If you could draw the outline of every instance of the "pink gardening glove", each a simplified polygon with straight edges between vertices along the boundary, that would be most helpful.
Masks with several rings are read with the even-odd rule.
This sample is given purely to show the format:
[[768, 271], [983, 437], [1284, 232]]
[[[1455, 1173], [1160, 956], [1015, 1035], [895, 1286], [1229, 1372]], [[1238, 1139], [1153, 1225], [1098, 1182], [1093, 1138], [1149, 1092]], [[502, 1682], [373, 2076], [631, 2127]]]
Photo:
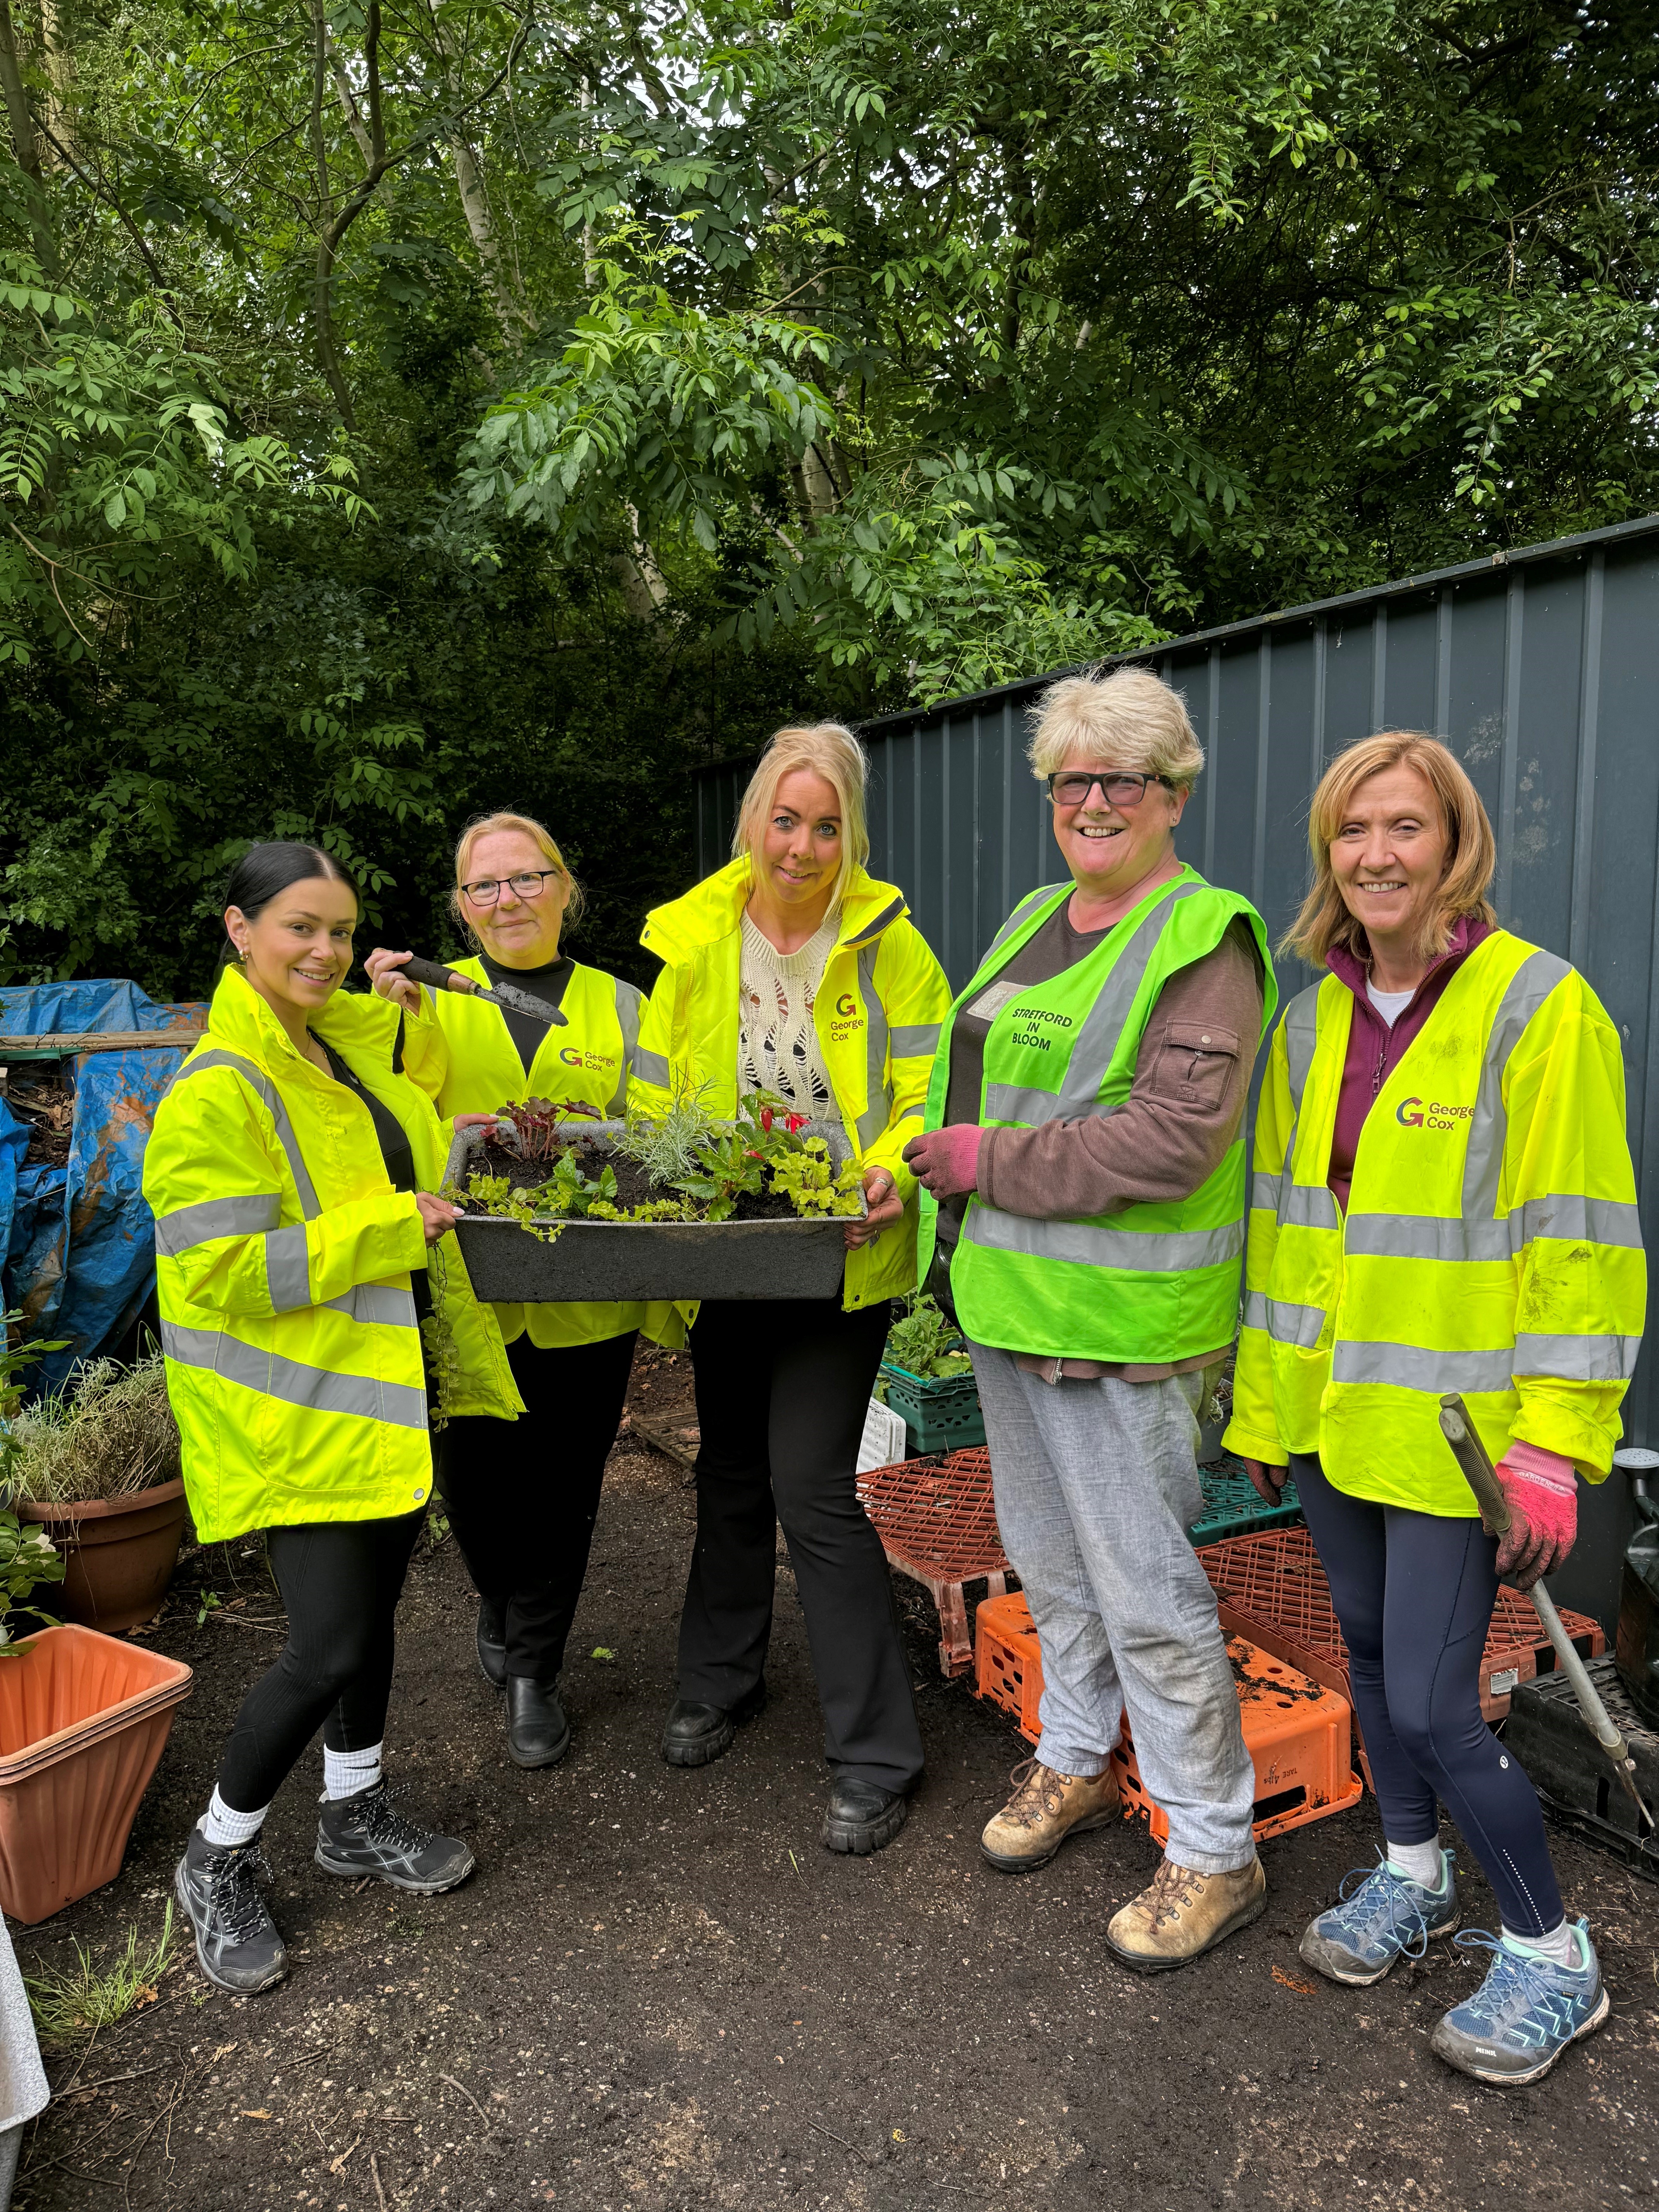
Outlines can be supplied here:
[[1568, 1556], [1577, 1535], [1576, 1470], [1571, 1461], [1551, 1451], [1517, 1440], [1511, 1443], [1495, 1472], [1511, 1514], [1510, 1528], [1500, 1538], [1496, 1564], [1499, 1578], [1526, 1592], [1541, 1577], [1555, 1571]]
[[983, 1132], [977, 1124], [953, 1124], [913, 1139], [906, 1147], [902, 1158], [921, 1184], [940, 1200], [972, 1192], [976, 1188], [980, 1144]]

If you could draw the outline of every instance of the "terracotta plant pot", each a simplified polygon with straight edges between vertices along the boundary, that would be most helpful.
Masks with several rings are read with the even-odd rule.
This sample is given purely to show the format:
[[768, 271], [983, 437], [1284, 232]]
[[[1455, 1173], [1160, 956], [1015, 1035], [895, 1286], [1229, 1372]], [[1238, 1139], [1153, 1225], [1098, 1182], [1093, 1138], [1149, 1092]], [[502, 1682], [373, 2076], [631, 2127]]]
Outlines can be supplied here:
[[165, 1748], [175, 1708], [191, 1692], [192, 1671], [183, 1663], [77, 1626], [65, 1625], [35, 1634], [20, 1656], [0, 1662], [0, 1909], [31, 1925], [115, 1878], [141, 1799]]
[[62, 1585], [43, 1587], [37, 1595], [45, 1609], [106, 1634], [117, 1634], [151, 1618], [160, 1607], [178, 1558], [186, 1513], [183, 1481], [176, 1480], [115, 1499], [41, 1504], [24, 1500], [17, 1508], [20, 1520], [42, 1524], [65, 1559], [66, 1573]]

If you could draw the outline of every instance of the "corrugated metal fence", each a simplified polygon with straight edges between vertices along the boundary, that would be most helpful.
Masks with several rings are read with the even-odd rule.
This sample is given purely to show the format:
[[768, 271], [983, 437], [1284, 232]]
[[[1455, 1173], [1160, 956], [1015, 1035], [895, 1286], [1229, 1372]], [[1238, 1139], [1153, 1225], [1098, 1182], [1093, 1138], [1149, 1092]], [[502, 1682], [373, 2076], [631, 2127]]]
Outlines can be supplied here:
[[[1652, 1000], [1659, 938], [1659, 516], [1174, 641], [1139, 660], [1182, 690], [1208, 763], [1177, 836], [1181, 854], [1212, 880], [1249, 895], [1276, 938], [1292, 917], [1307, 883], [1306, 810], [1312, 786], [1333, 755], [1360, 737], [1389, 726], [1422, 727], [1446, 738], [1469, 770], [1492, 816], [1499, 849], [1494, 899], [1504, 923], [1580, 966], [1620, 1027], [1629, 1086], [1630, 1131], [1646, 1222], [1659, 1222], [1659, 1030]], [[1062, 875], [1039, 788], [1024, 758], [1028, 711], [1051, 676], [871, 723], [872, 872], [898, 882], [955, 984], [963, 983], [1000, 921], [1024, 891]], [[724, 860], [748, 761], [704, 770], [698, 788], [699, 861], [704, 872]], [[1615, 1479], [1561, 1593], [1595, 1576], [1598, 1611], [1604, 1611], [1607, 1551], [1629, 1507]], [[1628, 1440], [1645, 1443], [1659, 1437], [1659, 1376], [1646, 1354], [1626, 1409]], [[1307, 973], [1288, 962], [1279, 980], [1289, 993]]]

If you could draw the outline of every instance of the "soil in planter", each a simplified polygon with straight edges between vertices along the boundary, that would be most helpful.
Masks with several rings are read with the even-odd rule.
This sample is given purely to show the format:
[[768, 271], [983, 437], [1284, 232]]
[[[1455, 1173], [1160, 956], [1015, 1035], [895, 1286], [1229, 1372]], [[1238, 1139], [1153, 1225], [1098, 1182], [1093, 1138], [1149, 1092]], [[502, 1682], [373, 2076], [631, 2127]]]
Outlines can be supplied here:
[[12, 1067], [5, 1094], [6, 1103], [31, 1132], [23, 1164], [67, 1165], [70, 1148], [74, 1094], [64, 1080], [59, 1062], [46, 1062]]
[[[595, 1180], [606, 1164], [613, 1170], [617, 1187], [615, 1203], [623, 1209], [665, 1198], [676, 1198], [682, 1194], [652, 1182], [638, 1162], [615, 1154], [608, 1145], [582, 1137], [574, 1144], [584, 1173]], [[549, 1159], [526, 1160], [504, 1149], [487, 1143], [483, 1172], [507, 1178], [514, 1189], [540, 1185], [550, 1178], [554, 1164]], [[769, 1193], [740, 1194], [729, 1219], [740, 1221], [800, 1219], [787, 1195]], [[475, 1200], [464, 1200], [466, 1211], [481, 1216], [489, 1210]]]

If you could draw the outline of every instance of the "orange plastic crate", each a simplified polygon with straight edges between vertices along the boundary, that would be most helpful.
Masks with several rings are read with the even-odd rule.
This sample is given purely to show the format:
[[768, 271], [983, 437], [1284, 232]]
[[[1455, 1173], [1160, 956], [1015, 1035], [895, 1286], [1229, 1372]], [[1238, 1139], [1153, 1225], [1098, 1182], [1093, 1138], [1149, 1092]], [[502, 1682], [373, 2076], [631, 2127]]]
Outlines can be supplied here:
[[[1346, 1809], [1362, 1794], [1363, 1784], [1351, 1765], [1351, 1713], [1346, 1698], [1244, 1639], [1233, 1637], [1227, 1645], [1241, 1704], [1241, 1720], [1256, 1770], [1255, 1834], [1260, 1840]], [[1040, 1644], [1024, 1595], [1017, 1593], [981, 1602], [976, 1616], [976, 1691], [1009, 1713], [1028, 1741], [1037, 1744], [1042, 1730], [1036, 1713], [1043, 1686]], [[1127, 1816], [1146, 1818], [1157, 1841], [1167, 1841], [1168, 1820], [1145, 1791], [1126, 1719], [1122, 1739], [1113, 1754]]]
[[931, 1591], [940, 1619], [940, 1670], [947, 1680], [967, 1673], [974, 1667], [974, 1644], [969, 1632], [963, 1584], [984, 1577], [990, 1603], [1003, 1599], [1009, 1570], [996, 1522], [988, 1450], [981, 1446], [957, 1449], [943, 1458], [905, 1461], [875, 1469], [857, 1478], [859, 1498], [882, 1540], [890, 1565]]
[[[1255, 1765], [1255, 1788], [1253, 1827], [1258, 1843], [1348, 1808], [1363, 1795], [1363, 1783], [1352, 1766], [1350, 1707], [1344, 1698], [1240, 1637], [1231, 1637], [1226, 1645], [1237, 1692], [1244, 1739]], [[1111, 1759], [1119, 1778], [1126, 1814], [1146, 1820], [1153, 1838], [1162, 1845], [1169, 1841], [1168, 1817], [1149, 1796], [1140, 1776], [1126, 1715], [1122, 1735]]]

